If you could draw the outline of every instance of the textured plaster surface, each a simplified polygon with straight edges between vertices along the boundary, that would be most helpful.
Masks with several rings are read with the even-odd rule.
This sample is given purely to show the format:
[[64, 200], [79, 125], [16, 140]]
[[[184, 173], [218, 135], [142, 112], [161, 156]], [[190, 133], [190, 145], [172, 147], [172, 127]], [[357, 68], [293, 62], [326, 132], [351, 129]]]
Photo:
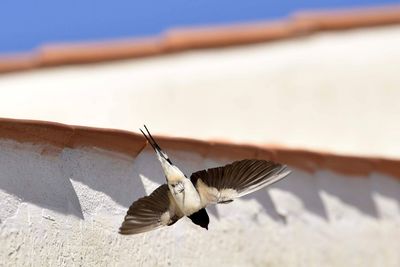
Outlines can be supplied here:
[[287, 145], [292, 148], [304, 148], [351, 154], [375, 155], [400, 158], [400, 104], [399, 76], [400, 56], [400, 26], [392, 26], [337, 32], [323, 33], [287, 40], [232, 48], [192, 51], [144, 59], [129, 60], [110, 63], [44, 69], [0, 76], [0, 117], [46, 120], [76, 125], [123, 129], [137, 132], [138, 126], [147, 123], [155, 133], [204, 139], [226, 139], [241, 142], [270, 143]]
[[[400, 185], [399, 181], [375, 172], [368, 177], [348, 177], [324, 170], [311, 174], [294, 169], [292, 174], [286, 179], [266, 190], [262, 190], [228, 204], [209, 207], [211, 223], [208, 231], [199, 228], [187, 219], [183, 219], [170, 227], [140, 235], [130, 236], [120, 236], [117, 231], [129, 205], [134, 200], [149, 193], [164, 180], [160, 167], [152, 151], [146, 149], [135, 158], [95, 148], [70, 149], [66, 148], [52, 153], [44, 145], [24, 144], [2, 139], [0, 146], [0, 266], [222, 266], [400, 266]], [[188, 175], [193, 171], [230, 162], [229, 157], [212, 160], [187, 151], [169, 151], [170, 156]]]

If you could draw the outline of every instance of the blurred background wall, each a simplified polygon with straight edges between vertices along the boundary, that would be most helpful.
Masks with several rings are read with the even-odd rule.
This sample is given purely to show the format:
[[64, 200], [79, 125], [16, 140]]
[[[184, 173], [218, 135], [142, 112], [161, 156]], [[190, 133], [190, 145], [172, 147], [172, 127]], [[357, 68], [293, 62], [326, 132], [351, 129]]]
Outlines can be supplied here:
[[137, 132], [139, 126], [145, 123], [161, 134], [209, 139], [221, 139], [239, 142], [265, 143], [343, 153], [395, 157], [400, 157], [400, 108], [397, 103], [400, 98], [398, 67], [400, 63], [400, 26], [395, 26], [381, 27], [324, 33], [288, 40], [234, 47], [182, 52], [155, 57], [77, 66], [49, 68], [0, 76], [0, 85], [3, 95], [0, 100], [0, 113], [2, 117], [56, 121], [70, 124], [123, 129]]

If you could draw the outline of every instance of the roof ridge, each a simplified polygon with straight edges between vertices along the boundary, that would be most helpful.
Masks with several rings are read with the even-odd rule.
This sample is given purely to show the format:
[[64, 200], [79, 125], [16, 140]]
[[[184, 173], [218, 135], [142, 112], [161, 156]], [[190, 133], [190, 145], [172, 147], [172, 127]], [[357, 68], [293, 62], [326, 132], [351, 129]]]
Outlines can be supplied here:
[[400, 23], [400, 5], [385, 6], [309, 12], [305, 11], [293, 13], [283, 20], [209, 27], [183, 28], [169, 30], [159, 35], [148, 38], [142, 38], [97, 42], [89, 42], [45, 45], [31, 52], [0, 56], [0, 73], [71, 64], [81, 64], [131, 58], [146, 57], [194, 49], [222, 47], [270, 41], [308, 35], [322, 31], [345, 30], [354, 28], [367, 27]]

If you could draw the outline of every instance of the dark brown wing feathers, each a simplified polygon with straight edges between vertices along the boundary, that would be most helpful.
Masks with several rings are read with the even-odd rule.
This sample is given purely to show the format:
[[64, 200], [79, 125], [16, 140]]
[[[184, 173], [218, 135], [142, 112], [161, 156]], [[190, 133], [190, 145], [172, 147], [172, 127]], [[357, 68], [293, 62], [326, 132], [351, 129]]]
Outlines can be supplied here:
[[199, 178], [207, 185], [215, 188], [219, 190], [229, 188], [241, 191], [247, 187], [258, 183], [271, 173], [275, 172], [283, 167], [281, 164], [262, 160], [240, 160], [242, 161], [237, 161], [222, 167], [218, 167], [199, 171], [192, 174], [190, 178], [193, 184], [195, 184]]
[[284, 177], [289, 173], [284, 165], [270, 161], [262, 160], [248, 159], [234, 162], [225, 166], [213, 168], [207, 170], [203, 170], [193, 173], [190, 178], [193, 184], [196, 186], [199, 179], [207, 186], [216, 189], [220, 191], [224, 189], [232, 189], [236, 191], [239, 196], [252, 192], [264, 186], [274, 182]]
[[128, 211], [124, 221], [120, 229], [120, 234], [133, 234], [145, 232], [154, 229], [158, 228], [165, 225], [170, 225], [177, 221], [180, 218], [173, 214], [168, 222], [163, 222], [161, 216], [170, 210], [170, 201], [168, 196], [169, 192], [169, 187], [165, 184], [159, 187], [148, 196], [140, 198], [131, 205]]

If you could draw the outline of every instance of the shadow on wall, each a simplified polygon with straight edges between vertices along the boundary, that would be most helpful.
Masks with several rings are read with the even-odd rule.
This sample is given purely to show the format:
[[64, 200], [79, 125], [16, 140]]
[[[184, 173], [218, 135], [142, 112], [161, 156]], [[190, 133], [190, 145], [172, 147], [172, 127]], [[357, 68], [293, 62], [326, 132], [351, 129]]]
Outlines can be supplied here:
[[350, 179], [338, 175], [332, 172], [328, 171], [322, 171], [317, 174], [321, 177], [319, 188], [329, 194], [334, 196], [338, 198], [343, 202], [351, 206], [355, 207], [361, 212], [374, 218], [378, 218], [378, 213], [376, 205], [374, 202], [372, 194], [374, 189], [372, 186], [370, 177], [359, 177], [355, 176]]
[[[275, 187], [285, 191], [289, 192], [298, 198], [301, 202], [303, 207], [309, 212], [320, 217], [325, 220], [328, 220], [328, 215], [320, 194], [321, 186], [320, 188], [319, 182], [320, 178], [308, 173], [296, 169], [292, 169], [292, 173], [289, 177], [274, 185]], [[344, 184], [341, 185], [344, 186]]]
[[40, 148], [10, 141], [4, 142], [0, 142], [0, 189], [21, 199], [21, 201], [32, 203], [41, 207], [65, 214], [72, 214], [79, 218], [83, 218], [79, 200], [69, 179], [66, 178], [63, 172], [63, 163], [61, 159], [57, 157], [42, 154], [45, 148]]
[[[91, 206], [95, 207], [103, 204], [81, 192], [75, 190], [72, 181], [76, 181], [105, 196], [124, 207], [129, 207], [133, 201], [145, 195], [146, 191], [139, 175], [143, 175], [157, 184], [161, 184], [166, 181], [160, 167], [153, 153], [147, 149], [134, 159], [130, 157], [93, 148], [81, 149], [64, 149], [61, 153], [45, 155], [41, 152], [44, 148], [27, 144], [19, 144], [12, 141], [0, 141], [0, 189], [25, 201], [63, 214], [70, 214], [83, 219], [84, 213], [82, 207], [88, 201], [92, 201]], [[378, 194], [400, 202], [400, 184], [396, 180], [381, 176], [369, 178], [347, 177], [325, 171], [321, 171], [313, 175], [295, 169], [290, 177], [272, 186], [294, 196], [300, 201], [305, 210], [324, 219], [329, 220], [328, 212], [321, 196], [321, 192], [332, 195], [344, 203], [355, 208], [362, 213], [375, 218], [379, 216], [372, 194]], [[191, 172], [210, 167], [213, 162], [214, 166], [226, 164], [227, 160], [213, 161], [185, 152], [173, 152], [169, 154], [189, 177]], [[261, 190], [245, 197], [247, 199], [254, 199], [259, 202], [267, 216], [281, 223], [283, 219], [277, 208], [280, 204], [273, 201], [267, 190]], [[218, 218], [218, 213], [216, 207], [210, 207], [208, 211]]]
[[[142, 196], [146, 195], [138, 172], [141, 168], [148, 169], [146, 165], [142, 166], [139, 162], [132, 157], [106, 151], [95, 149], [64, 149], [61, 157], [65, 165], [65, 178], [85, 185], [95, 191], [103, 193], [111, 198], [115, 202], [125, 207], [129, 207], [133, 200]], [[106, 203], [95, 203], [99, 199], [84, 195], [78, 195], [81, 202], [93, 207], [102, 205]]]

